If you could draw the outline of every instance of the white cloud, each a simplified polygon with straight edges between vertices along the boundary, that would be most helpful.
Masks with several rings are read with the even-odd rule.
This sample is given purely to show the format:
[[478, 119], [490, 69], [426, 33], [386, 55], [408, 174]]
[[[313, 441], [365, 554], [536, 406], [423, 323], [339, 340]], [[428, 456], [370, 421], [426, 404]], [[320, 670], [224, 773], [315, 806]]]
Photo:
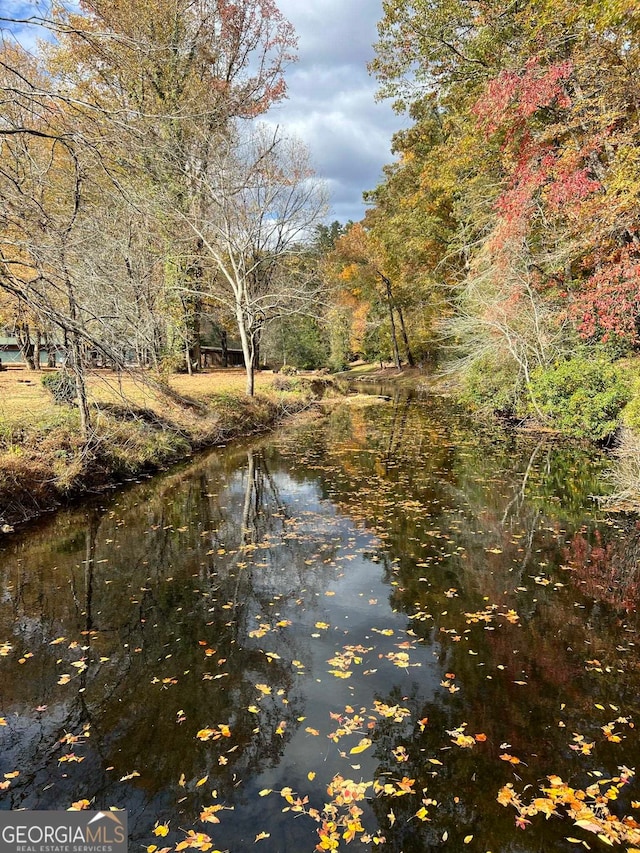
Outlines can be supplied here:
[[406, 125], [406, 119], [394, 114], [389, 104], [375, 102], [377, 83], [367, 72], [367, 64], [374, 56], [373, 44], [377, 38], [376, 24], [382, 13], [381, 4], [373, 0], [316, 0], [303, 4], [298, 0], [279, 0], [279, 8], [294, 26], [299, 37], [299, 62], [290, 68], [287, 75], [289, 99], [269, 112], [269, 120], [280, 125], [283, 131], [299, 136], [310, 149], [313, 161], [320, 176], [327, 180], [333, 195], [333, 218], [359, 220], [363, 216], [362, 192], [380, 183], [382, 166], [393, 159], [390, 149], [392, 133]]

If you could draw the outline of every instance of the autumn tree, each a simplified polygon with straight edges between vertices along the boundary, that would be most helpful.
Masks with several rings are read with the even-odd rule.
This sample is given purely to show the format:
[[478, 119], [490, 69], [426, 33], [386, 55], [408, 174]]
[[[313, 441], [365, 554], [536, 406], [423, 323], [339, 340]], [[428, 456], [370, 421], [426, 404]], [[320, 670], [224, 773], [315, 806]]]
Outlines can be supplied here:
[[[284, 67], [294, 58], [295, 36], [289, 23], [283, 18], [272, 0], [248, 0], [228, 5], [207, 0], [175, 0], [151, 3], [134, 0], [116, 4], [99, 0], [80, 3], [80, 15], [61, 8], [55, 18], [59, 45], [49, 50], [48, 61], [70, 96], [81, 102], [82, 118], [99, 116], [100, 143], [116, 146], [118, 177], [124, 172], [122, 184], [137, 204], [136, 188], [132, 191], [125, 183], [130, 174], [144, 175], [152, 191], [161, 187], [162, 207], [155, 210], [163, 234], [173, 234], [180, 228], [182, 215], [190, 209], [197, 186], [190, 178], [190, 167], [205, 168], [213, 146], [223, 137], [230, 122], [237, 118], [252, 119], [285, 96]], [[186, 350], [185, 362], [189, 372], [199, 364], [199, 331], [203, 297], [200, 292], [201, 266], [197, 249], [184, 255], [173, 250], [170, 244], [166, 246], [167, 268], [178, 282], [168, 281], [168, 289], [178, 293], [181, 333]]]
[[[635, 2], [553, 3], [543, 0], [505, 7], [502, 3], [469, 4], [455, 0], [406, 4], [387, 0], [372, 69], [379, 76], [381, 96], [394, 98], [397, 108], [408, 110], [415, 124], [396, 138], [400, 162], [386, 170], [385, 182], [370, 196], [394, 258], [408, 271], [403, 246], [411, 244], [419, 283], [436, 279], [457, 321], [446, 325], [472, 362], [492, 349], [494, 361], [509, 353], [520, 374], [572, 351], [578, 335], [590, 342], [614, 340], [633, 347], [640, 343], [637, 299], [638, 239], [637, 90], [639, 13]], [[395, 216], [404, 202], [416, 215]]]
[[197, 187], [197, 202], [183, 218], [202, 248], [203, 279], [209, 282], [208, 298], [219, 303], [234, 316], [243, 351], [247, 376], [247, 394], [253, 395], [257, 351], [264, 326], [278, 317], [307, 313], [318, 286], [317, 281], [299, 260], [303, 258], [314, 227], [326, 214], [326, 197], [322, 183], [316, 179], [310, 165], [307, 151], [299, 141], [287, 138], [263, 124], [255, 127], [238, 126], [233, 140], [226, 138], [219, 141], [215, 155], [191, 173]]
[[[5, 107], [0, 125], [3, 211], [0, 285], [40, 319], [55, 324], [66, 344], [76, 379], [83, 434], [89, 435], [90, 412], [86, 401], [84, 351], [97, 348], [112, 365], [132, 356], [156, 364], [174, 341], [182, 339], [189, 370], [198, 360], [198, 325], [202, 308], [203, 244], [186, 222], [197, 207], [214, 147], [227, 140], [234, 120], [251, 120], [285, 95], [284, 68], [293, 57], [295, 38], [292, 29], [271, 0], [248, 0], [230, 5], [208, 0], [85, 2], [72, 10], [56, 5], [51, 19], [33, 17], [20, 23], [44, 28], [53, 40], [33, 56], [15, 45], [7, 29], [0, 64]], [[3, 17], [9, 28], [18, 21]]]
[[[397, 292], [391, 277], [392, 262], [386, 253], [384, 245], [377, 237], [373, 229], [368, 226], [370, 219], [366, 217], [364, 223], [353, 223], [336, 242], [331, 258], [335, 271], [335, 302], [348, 304], [353, 299], [360, 303], [359, 309], [352, 312], [352, 333], [363, 348], [365, 338], [369, 337], [367, 326], [373, 326], [376, 332], [380, 329], [381, 316], [388, 320], [385, 328], [389, 335], [392, 358], [397, 369], [401, 366], [399, 338], [402, 338], [406, 359], [411, 366], [414, 361], [401, 304], [397, 300]], [[356, 325], [364, 322], [364, 327], [356, 332]]]

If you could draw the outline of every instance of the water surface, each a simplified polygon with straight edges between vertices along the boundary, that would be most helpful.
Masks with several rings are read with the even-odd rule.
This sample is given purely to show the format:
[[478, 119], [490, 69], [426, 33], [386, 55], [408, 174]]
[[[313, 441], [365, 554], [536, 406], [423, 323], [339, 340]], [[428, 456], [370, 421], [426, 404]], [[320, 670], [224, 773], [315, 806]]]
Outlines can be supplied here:
[[[212, 452], [194, 462], [81, 509], [65, 512], [2, 543], [0, 625], [0, 732], [5, 790], [0, 792], [1, 808], [60, 809], [88, 799], [92, 808], [127, 807], [132, 849], [174, 847], [192, 831], [210, 834], [215, 850], [247, 851], [257, 844], [270, 851], [311, 852], [320, 840], [312, 809], [322, 810], [333, 777], [391, 786], [379, 796], [370, 785], [356, 815], [355, 848], [412, 853], [435, 850], [519, 851], [607, 849], [593, 833], [560, 816], [534, 816], [523, 831], [516, 826], [516, 812], [495, 799], [507, 783], [531, 799], [551, 774], [580, 789], [637, 765], [639, 749], [635, 729], [639, 691], [636, 603], [640, 532], [634, 519], [605, 515], [590, 496], [604, 492], [607, 461], [598, 451], [470, 422], [445, 401], [402, 398], [333, 412], [283, 429], [267, 439]], [[639, 790], [631, 782], [608, 807], [632, 815]], [[167, 836], [152, 834], [157, 825], [169, 825]], [[203, 812], [221, 822], [202, 822]]]

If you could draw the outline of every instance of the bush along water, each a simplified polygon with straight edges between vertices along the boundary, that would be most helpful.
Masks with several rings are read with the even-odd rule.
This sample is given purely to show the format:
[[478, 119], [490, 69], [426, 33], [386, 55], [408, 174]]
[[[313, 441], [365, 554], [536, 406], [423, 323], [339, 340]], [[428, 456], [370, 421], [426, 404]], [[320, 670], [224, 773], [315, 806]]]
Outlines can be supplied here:
[[568, 435], [599, 441], [605, 440], [615, 433], [620, 423], [622, 410], [630, 400], [631, 390], [620, 368], [600, 357], [587, 358], [581, 355], [533, 371], [531, 375], [530, 391], [539, 409], [548, 419], [549, 424]]

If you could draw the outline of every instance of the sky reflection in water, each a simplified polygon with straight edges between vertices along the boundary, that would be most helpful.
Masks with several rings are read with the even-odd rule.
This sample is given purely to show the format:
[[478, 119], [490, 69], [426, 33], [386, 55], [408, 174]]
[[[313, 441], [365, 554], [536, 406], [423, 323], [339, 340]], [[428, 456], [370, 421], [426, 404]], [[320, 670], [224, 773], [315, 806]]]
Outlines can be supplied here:
[[[64, 513], [3, 544], [0, 642], [2, 773], [19, 772], [0, 794], [3, 808], [64, 809], [86, 798], [97, 808], [127, 807], [132, 849], [174, 847], [189, 830], [210, 834], [215, 850], [246, 851], [257, 843], [270, 851], [312, 851], [319, 839], [314, 818], [281, 810], [290, 804], [276, 792], [288, 786], [319, 811], [328, 800], [326, 788], [334, 776], [393, 785], [397, 795], [374, 797], [370, 787], [361, 818], [364, 834], [385, 836], [384, 850], [411, 853], [440, 849], [483, 851], [585, 850], [573, 837], [602, 848], [595, 836], [566, 819], [535, 817], [523, 833], [515, 826], [515, 811], [496, 802], [498, 791], [509, 781], [518, 792], [555, 774], [581, 788], [637, 762], [638, 659], [635, 610], [640, 534], [634, 520], [604, 515], [589, 496], [601, 492], [606, 459], [591, 451], [470, 423], [441, 401], [400, 400], [356, 408], [345, 407], [252, 445], [218, 451], [86, 509]], [[626, 815], [639, 794], [633, 783], [612, 804]], [[615, 728], [621, 742], [608, 740], [602, 727], [620, 718]], [[219, 824], [198, 818], [212, 804]], [[166, 837], [153, 835], [155, 825], [169, 825]], [[429, 821], [416, 817], [426, 799]], [[404, 778], [414, 793], [397, 793]], [[386, 717], [385, 708], [404, 710]]]

